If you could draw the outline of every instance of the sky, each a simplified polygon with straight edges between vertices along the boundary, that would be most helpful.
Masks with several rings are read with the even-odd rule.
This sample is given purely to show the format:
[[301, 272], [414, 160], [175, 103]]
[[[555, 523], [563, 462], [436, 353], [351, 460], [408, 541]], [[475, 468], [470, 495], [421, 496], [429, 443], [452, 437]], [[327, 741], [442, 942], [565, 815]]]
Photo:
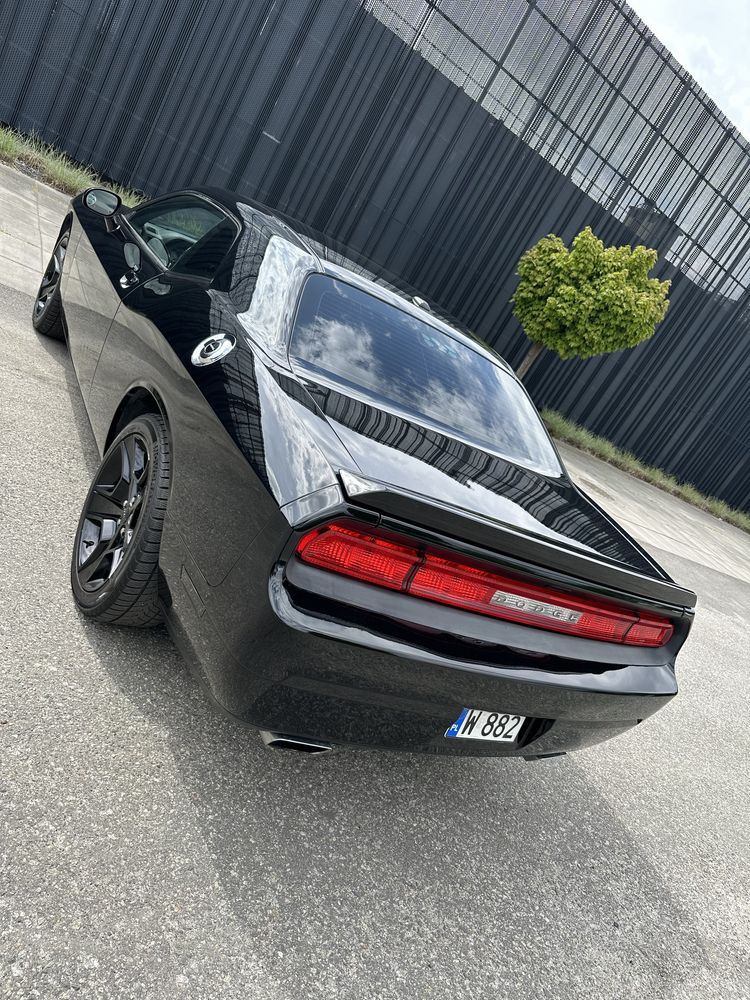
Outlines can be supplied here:
[[750, 0], [627, 0], [630, 6], [688, 71], [744, 136], [750, 141]]

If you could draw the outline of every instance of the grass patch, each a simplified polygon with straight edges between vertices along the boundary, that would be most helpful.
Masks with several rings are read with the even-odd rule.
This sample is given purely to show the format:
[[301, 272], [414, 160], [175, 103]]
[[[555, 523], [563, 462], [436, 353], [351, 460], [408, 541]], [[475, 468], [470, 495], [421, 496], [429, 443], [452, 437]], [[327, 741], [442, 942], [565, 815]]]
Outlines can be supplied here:
[[133, 207], [143, 200], [143, 194], [121, 186], [104, 181], [91, 168], [78, 164], [64, 153], [44, 141], [35, 134], [23, 135], [8, 127], [0, 125], [0, 161], [22, 169], [60, 191], [73, 196], [88, 188], [95, 187], [105, 187], [115, 192], [127, 206]]
[[692, 483], [680, 482], [673, 476], [656, 467], [644, 464], [631, 453], [620, 449], [607, 439], [596, 435], [566, 418], [557, 411], [546, 409], [542, 411], [542, 417], [552, 436], [575, 446], [642, 480], [650, 483], [690, 504], [750, 533], [750, 515], [733, 508], [719, 498], [704, 496]]

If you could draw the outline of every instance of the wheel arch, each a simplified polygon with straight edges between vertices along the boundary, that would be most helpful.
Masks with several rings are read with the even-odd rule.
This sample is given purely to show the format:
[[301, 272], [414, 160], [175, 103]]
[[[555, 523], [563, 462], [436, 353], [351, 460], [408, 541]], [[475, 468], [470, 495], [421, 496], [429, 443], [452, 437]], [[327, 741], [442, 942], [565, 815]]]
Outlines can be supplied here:
[[138, 385], [130, 388], [122, 399], [115, 412], [105, 439], [102, 452], [106, 452], [115, 438], [126, 425], [136, 418], [150, 413], [159, 415], [164, 419], [170, 439], [171, 435], [170, 421], [163, 401], [155, 389], [144, 385]]

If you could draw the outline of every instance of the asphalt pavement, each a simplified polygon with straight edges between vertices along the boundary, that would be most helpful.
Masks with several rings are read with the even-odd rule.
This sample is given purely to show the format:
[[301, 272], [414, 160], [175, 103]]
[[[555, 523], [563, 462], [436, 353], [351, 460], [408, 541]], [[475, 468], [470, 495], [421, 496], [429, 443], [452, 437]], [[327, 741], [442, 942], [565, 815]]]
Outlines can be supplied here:
[[677, 579], [700, 594], [696, 625], [679, 661], [681, 693], [666, 709], [623, 737], [575, 755], [541, 762], [446, 759], [359, 751], [305, 759], [264, 751], [256, 735], [214, 714], [163, 629], [145, 633], [95, 625], [77, 615], [68, 584], [70, 549], [79, 510], [98, 459], [65, 346], [35, 335], [29, 320], [34, 273], [57, 230], [57, 194], [0, 170], [0, 956], [0, 997], [228, 1000], [385, 1000], [500, 997], [521, 1000], [732, 999], [750, 997], [750, 782], [748, 776], [750, 677], [750, 537], [581, 453], [564, 449], [573, 473], [600, 502], [614, 511]]

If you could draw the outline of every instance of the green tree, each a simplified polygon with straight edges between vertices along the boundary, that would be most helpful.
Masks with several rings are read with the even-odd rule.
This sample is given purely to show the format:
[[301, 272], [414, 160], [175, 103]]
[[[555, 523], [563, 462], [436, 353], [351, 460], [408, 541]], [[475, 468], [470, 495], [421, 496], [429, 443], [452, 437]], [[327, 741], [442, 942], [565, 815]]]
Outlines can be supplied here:
[[606, 247], [587, 226], [575, 238], [569, 251], [558, 236], [550, 235], [541, 239], [521, 257], [518, 267], [519, 282], [513, 297], [514, 313], [532, 343], [516, 374], [522, 378], [545, 347], [555, 351], [561, 358], [588, 357], [632, 347], [651, 337], [667, 311], [670, 282], [647, 277], [657, 260], [657, 251], [641, 246]]

